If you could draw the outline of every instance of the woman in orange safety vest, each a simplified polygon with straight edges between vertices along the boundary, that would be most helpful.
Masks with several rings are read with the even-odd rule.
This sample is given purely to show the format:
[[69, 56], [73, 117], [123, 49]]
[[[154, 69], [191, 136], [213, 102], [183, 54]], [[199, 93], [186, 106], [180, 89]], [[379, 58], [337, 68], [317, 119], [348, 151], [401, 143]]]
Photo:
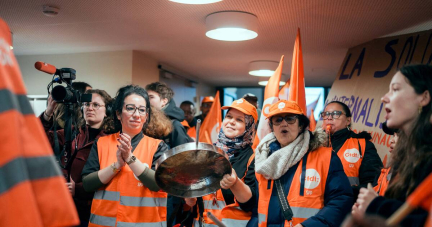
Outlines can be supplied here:
[[255, 151], [255, 172], [258, 183], [258, 193], [257, 212], [258, 226], [339, 226], [349, 211], [353, 200], [351, 187], [345, 174], [340, 160], [329, 148], [325, 147], [327, 135], [320, 129], [312, 133], [308, 130], [310, 120], [304, 115], [302, 110], [297, 103], [292, 101], [280, 100], [270, 106], [267, 115], [272, 132], [263, 138]]
[[363, 132], [357, 134], [350, 129], [352, 121], [357, 122], [358, 119], [353, 118], [349, 107], [344, 103], [337, 101], [332, 101], [327, 104], [324, 111], [320, 115], [323, 120], [323, 127], [331, 137], [331, 145], [334, 151], [339, 157], [343, 165], [346, 174], [349, 180], [355, 196], [356, 198], [360, 187], [366, 187], [368, 183], [375, 185], [374, 181], [379, 174], [383, 166], [382, 162], [373, 143], [370, 141], [371, 137], [369, 133]]
[[[222, 189], [208, 195], [202, 197], [203, 202], [202, 206], [198, 203], [200, 213], [195, 223], [195, 226], [200, 226], [199, 220], [203, 222], [207, 225], [216, 225], [206, 214], [210, 212], [228, 226], [246, 226], [251, 216], [252, 205], [244, 202], [250, 200], [243, 195], [255, 195], [256, 182], [255, 177], [252, 145], [255, 133], [255, 125], [258, 119], [256, 108], [244, 99], [234, 100], [232, 105], [221, 107], [228, 110], [223, 120], [221, 129], [218, 136], [218, 140], [215, 145], [226, 153], [232, 166], [232, 174], [224, 176], [220, 183]], [[254, 201], [248, 202], [253, 204]]]
[[168, 148], [164, 142], [144, 135], [142, 131], [148, 125], [150, 121], [154, 121], [150, 106], [148, 94], [144, 89], [138, 86], [129, 85], [119, 89], [113, 107], [114, 115], [114, 126], [117, 132], [113, 134], [99, 138], [94, 144], [82, 173], [84, 189], [88, 191], [96, 191], [93, 199], [89, 226], [122, 226], [141, 225], [166, 226], [166, 208], [167, 194], [160, 191], [154, 180], [154, 174], [155, 162]]
[[[384, 196], [391, 178], [392, 173], [391, 169], [392, 168], [387, 165], [381, 170], [381, 173], [379, 177], [378, 176], [377, 184], [374, 188], [374, 189], [380, 196]], [[392, 153], [398, 140], [398, 133], [397, 135], [398, 130], [391, 129], [387, 127], [387, 122], [383, 122], [382, 127], [383, 131], [390, 136], [393, 136], [390, 141], [390, 151], [389, 149], [390, 154]]]

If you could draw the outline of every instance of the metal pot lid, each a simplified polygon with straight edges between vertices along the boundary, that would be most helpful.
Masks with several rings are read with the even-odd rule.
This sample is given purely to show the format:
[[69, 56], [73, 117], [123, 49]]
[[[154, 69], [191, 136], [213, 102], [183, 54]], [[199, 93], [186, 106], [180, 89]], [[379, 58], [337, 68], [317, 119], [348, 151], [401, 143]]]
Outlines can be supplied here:
[[176, 147], [163, 154], [157, 161], [155, 177], [157, 185], [164, 191], [172, 195], [185, 198], [192, 197], [200, 197], [214, 192], [220, 189], [220, 182], [225, 174], [231, 174], [231, 165], [229, 161], [225, 156], [224, 152], [207, 143], [201, 143], [191, 142]]

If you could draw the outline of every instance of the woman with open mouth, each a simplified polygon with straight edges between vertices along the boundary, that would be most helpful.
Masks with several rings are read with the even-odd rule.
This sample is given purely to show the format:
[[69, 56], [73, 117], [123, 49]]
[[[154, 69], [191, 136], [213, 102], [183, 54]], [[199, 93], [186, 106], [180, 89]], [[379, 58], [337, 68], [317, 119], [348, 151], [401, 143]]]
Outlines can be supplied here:
[[[400, 68], [393, 77], [389, 86], [389, 91], [380, 99], [384, 104], [386, 115], [387, 127], [398, 130], [398, 142], [391, 154], [390, 165], [392, 169], [392, 176], [389, 184], [384, 196], [378, 196], [374, 191], [362, 188], [355, 205], [353, 206], [352, 213], [359, 218], [363, 218], [364, 214], [369, 214], [376, 215], [387, 218], [400, 208], [407, 199], [426, 177], [430, 175], [432, 171], [432, 146], [431, 141], [432, 129], [432, 125], [430, 121], [432, 114], [431, 102], [432, 84], [432, 66], [428, 65], [411, 65]], [[402, 226], [424, 226], [428, 215], [428, 212], [420, 208], [414, 210], [399, 223]]]
[[292, 101], [280, 100], [270, 106], [267, 116], [272, 132], [263, 138], [255, 151], [255, 169], [258, 186], [257, 198], [258, 226], [339, 226], [352, 205], [353, 195], [347, 176], [344, 174], [341, 162], [335, 153], [331, 152], [331, 148], [325, 147], [328, 138], [324, 131], [318, 129], [313, 133], [308, 130], [309, 120], [297, 103]]

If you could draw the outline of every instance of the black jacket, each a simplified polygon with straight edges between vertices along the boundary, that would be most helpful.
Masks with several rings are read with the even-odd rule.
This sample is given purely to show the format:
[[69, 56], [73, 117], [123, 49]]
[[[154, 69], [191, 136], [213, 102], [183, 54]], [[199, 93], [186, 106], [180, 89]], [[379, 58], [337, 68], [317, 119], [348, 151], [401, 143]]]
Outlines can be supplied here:
[[366, 141], [366, 146], [364, 156], [359, 171], [359, 180], [360, 184], [357, 186], [352, 186], [355, 200], [359, 192], [360, 188], [364, 187], [366, 188], [368, 183], [371, 183], [372, 185], [376, 185], [377, 176], [379, 176], [383, 165], [381, 160], [374, 145], [370, 140], [371, 138], [370, 134], [366, 132], [362, 132], [357, 134], [347, 129], [342, 129], [333, 134], [331, 138], [331, 143], [334, 151], [337, 153], [343, 145], [347, 139], [352, 138], [364, 138]]
[[187, 134], [186, 130], [185, 129], [181, 123], [184, 119], [184, 114], [183, 110], [178, 107], [176, 107], [176, 105], [173, 99], [171, 99], [171, 100], [163, 110], [165, 114], [166, 115], [171, 119], [173, 126], [173, 131], [167, 136], [163, 138], [162, 138], [167, 145], [171, 148], [173, 148], [179, 145], [193, 141]]
[[[239, 203], [241, 208], [246, 211], [250, 211], [253, 206], [254, 202], [256, 199], [256, 186], [255, 167], [255, 159], [253, 159], [248, 168], [247, 164], [251, 156], [254, 152], [251, 146], [248, 146], [243, 149], [237, 151], [229, 160], [239, 179], [242, 179], [244, 176], [245, 184], [250, 187], [252, 194], [252, 198], [248, 202], [244, 203]], [[221, 189], [226, 204], [228, 205], [234, 203], [234, 196], [231, 190]]]

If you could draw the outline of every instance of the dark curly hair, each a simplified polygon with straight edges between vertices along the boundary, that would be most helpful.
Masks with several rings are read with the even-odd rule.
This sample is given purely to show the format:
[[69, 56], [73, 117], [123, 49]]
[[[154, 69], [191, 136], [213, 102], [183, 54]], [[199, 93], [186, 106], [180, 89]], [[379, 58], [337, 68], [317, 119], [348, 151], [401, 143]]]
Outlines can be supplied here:
[[150, 107], [150, 103], [149, 98], [147, 91], [143, 88], [137, 85], [126, 85], [128, 86], [121, 87], [117, 92], [114, 103], [113, 104], [112, 111], [113, 119], [113, 123], [111, 127], [112, 130], [108, 132], [111, 133], [115, 133], [120, 131], [122, 127], [121, 123], [116, 116], [116, 115], [121, 113], [123, 109], [124, 104], [124, 100], [129, 96], [133, 94], [139, 95], [140, 96], [144, 98], [146, 102], [146, 112], [148, 113], [148, 117], [144, 125], [143, 124], [143, 129], [146, 128], [150, 121], [151, 121], [152, 111]]

